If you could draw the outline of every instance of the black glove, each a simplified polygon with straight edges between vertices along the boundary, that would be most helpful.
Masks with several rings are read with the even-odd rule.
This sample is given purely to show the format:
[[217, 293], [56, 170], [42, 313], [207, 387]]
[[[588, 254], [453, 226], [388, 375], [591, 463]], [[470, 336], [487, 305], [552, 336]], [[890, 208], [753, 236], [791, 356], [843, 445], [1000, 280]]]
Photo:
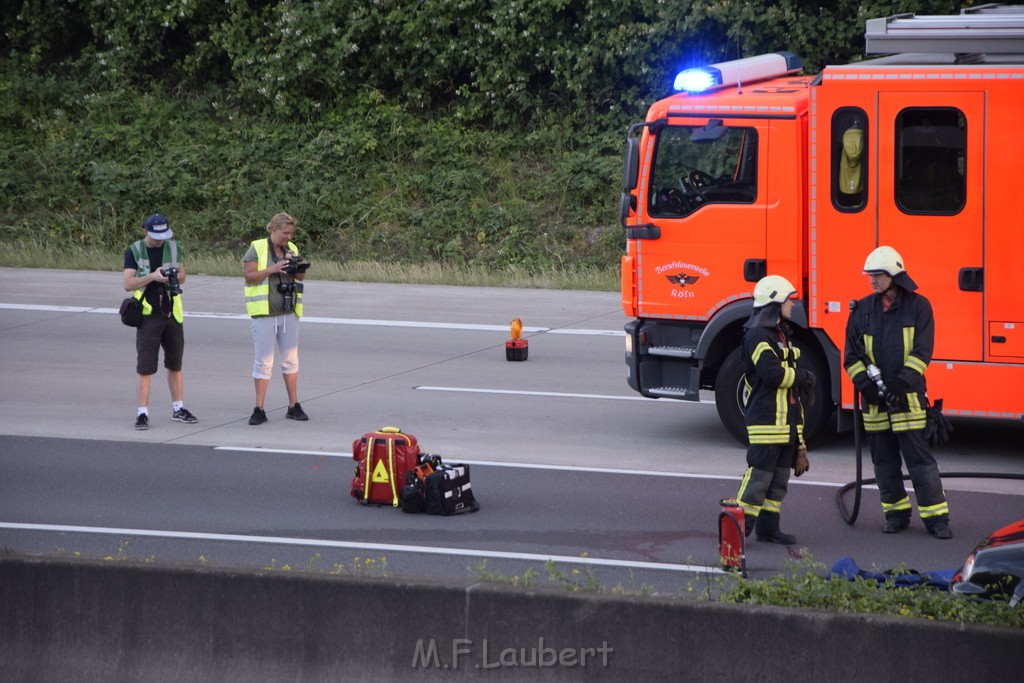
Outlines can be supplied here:
[[807, 370], [798, 368], [796, 371], [796, 377], [794, 387], [801, 403], [805, 409], [814, 405], [816, 397], [816, 393], [814, 390], [816, 383], [816, 379], [814, 375]]
[[813, 389], [816, 384], [816, 379], [814, 375], [807, 370], [798, 368], [796, 371], [795, 386], [799, 389]]
[[924, 436], [932, 448], [934, 448], [948, 441], [949, 435], [953, 430], [952, 425], [942, 412], [943, 399], [937, 399], [933, 404], [926, 409], [926, 424]]
[[871, 382], [867, 382], [857, 388], [867, 402], [874, 405], [880, 405], [882, 402], [882, 397], [878, 389], [877, 385]]
[[887, 385], [888, 390], [887, 396], [891, 409], [895, 412], [899, 412], [909, 410], [907, 395], [909, 390], [907, 382], [899, 378], [897, 378]]

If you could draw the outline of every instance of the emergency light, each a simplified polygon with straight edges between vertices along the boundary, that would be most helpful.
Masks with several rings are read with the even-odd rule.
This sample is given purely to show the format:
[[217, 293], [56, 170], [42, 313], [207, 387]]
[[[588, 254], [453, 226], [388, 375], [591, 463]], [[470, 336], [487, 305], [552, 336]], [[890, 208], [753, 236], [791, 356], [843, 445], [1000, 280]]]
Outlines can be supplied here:
[[520, 318], [514, 318], [510, 324], [510, 333], [511, 339], [505, 342], [506, 354], [506, 360], [511, 361], [525, 361], [528, 357], [528, 340], [521, 338], [523, 325]]
[[742, 85], [743, 83], [757, 81], [797, 72], [802, 69], [802, 60], [791, 52], [778, 52], [715, 64], [709, 66], [687, 69], [678, 73], [674, 82], [674, 90], [698, 93], [722, 87]]

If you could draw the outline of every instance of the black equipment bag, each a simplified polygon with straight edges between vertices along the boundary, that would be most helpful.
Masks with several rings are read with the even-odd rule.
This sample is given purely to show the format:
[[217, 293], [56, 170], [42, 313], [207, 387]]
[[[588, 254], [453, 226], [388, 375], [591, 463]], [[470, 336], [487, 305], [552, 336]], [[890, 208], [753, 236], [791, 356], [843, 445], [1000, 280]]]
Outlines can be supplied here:
[[141, 301], [132, 296], [123, 300], [120, 307], [119, 312], [122, 322], [127, 326], [138, 328], [141, 327], [143, 317]]
[[400, 502], [403, 512], [410, 513], [419, 513], [424, 511], [424, 487], [423, 480], [417, 477], [415, 471], [411, 471], [406, 474], [406, 481], [400, 492], [399, 496]]
[[438, 463], [435, 471], [423, 480], [424, 488], [424, 503], [425, 511], [429, 514], [450, 515], [463, 512], [475, 512], [480, 508], [471, 488], [469, 466], [464, 464], [449, 465]]

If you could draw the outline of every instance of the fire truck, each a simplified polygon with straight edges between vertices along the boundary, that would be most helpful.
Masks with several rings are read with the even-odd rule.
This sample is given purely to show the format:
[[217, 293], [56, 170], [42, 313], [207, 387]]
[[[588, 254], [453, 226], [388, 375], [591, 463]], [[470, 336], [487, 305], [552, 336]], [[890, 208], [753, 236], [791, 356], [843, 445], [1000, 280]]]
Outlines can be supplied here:
[[866, 54], [885, 55], [803, 76], [800, 58], [784, 51], [679, 72], [672, 95], [651, 105], [644, 122], [631, 125], [626, 144], [620, 219], [627, 237], [621, 264], [622, 309], [632, 320], [625, 325], [629, 387], [647, 397], [699, 401], [701, 391], [713, 391], [719, 416], [729, 432], [745, 444], [741, 342], [744, 324], [752, 311], [752, 285], [767, 274], [785, 276], [798, 290], [796, 344], [801, 347], [801, 362], [818, 376], [816, 401], [805, 412], [805, 430], [812, 439], [848, 425], [854, 390], [841, 365], [849, 303], [871, 293], [863, 270], [866, 255], [879, 245], [891, 245], [904, 257], [907, 270], [934, 306], [936, 346], [927, 374], [930, 399], [943, 398], [946, 415], [1024, 419], [1024, 6], [984, 5], [949, 16], [900, 15], [866, 21]]

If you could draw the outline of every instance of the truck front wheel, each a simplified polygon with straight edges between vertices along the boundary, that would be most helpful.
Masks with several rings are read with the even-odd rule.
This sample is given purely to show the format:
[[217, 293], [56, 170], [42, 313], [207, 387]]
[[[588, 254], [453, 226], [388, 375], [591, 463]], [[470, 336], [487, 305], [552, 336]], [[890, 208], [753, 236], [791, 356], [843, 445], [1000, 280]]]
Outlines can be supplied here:
[[[715, 395], [716, 407], [721, 420], [727, 431], [743, 445], [748, 443], [744, 414], [743, 397], [744, 388], [741, 349], [737, 348], [728, 355], [720, 367], [715, 384]], [[830, 386], [824, 362], [812, 351], [805, 346], [801, 345], [800, 365], [814, 374], [817, 380], [813, 405], [805, 407], [805, 438], [809, 442], [829, 433], [832, 411]]]
[[743, 365], [741, 355], [741, 348], [735, 348], [726, 358], [719, 369], [715, 385], [715, 397], [716, 407], [721, 420], [727, 431], [743, 445], [747, 445], [748, 440], [745, 422], [745, 412], [743, 402], [744, 383], [743, 378]]

